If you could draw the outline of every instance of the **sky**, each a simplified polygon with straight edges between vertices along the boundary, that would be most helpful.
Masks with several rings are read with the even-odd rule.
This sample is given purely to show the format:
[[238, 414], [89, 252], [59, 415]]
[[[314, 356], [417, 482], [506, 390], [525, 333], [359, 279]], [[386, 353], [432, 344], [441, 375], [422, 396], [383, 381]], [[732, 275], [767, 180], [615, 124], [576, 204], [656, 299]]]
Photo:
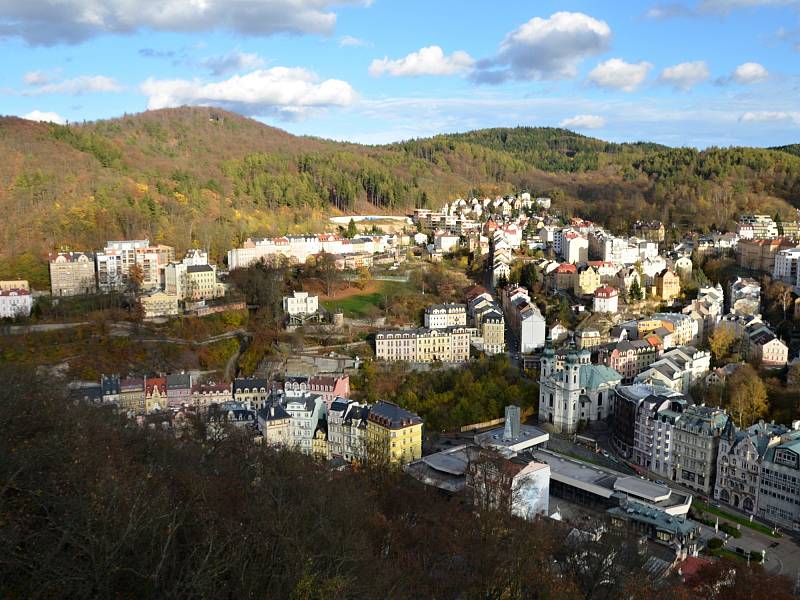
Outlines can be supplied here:
[[645, 0], [583, 1], [493, 0], [0, 0], [0, 113], [56, 122], [80, 122], [181, 105], [218, 105], [295, 133], [366, 143], [377, 143], [496, 126], [560, 126], [611, 141], [652, 141], [675, 146], [779, 145], [800, 142], [800, 0], [680, 0], [661, 3]]

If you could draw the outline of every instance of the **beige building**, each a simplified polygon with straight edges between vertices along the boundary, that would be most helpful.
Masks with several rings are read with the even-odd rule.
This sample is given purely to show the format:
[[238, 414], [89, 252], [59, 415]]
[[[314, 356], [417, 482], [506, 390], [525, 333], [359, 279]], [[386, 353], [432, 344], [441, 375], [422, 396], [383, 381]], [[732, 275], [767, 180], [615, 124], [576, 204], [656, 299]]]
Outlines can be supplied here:
[[443, 329], [434, 329], [422, 328], [410, 330], [384, 331], [376, 334], [376, 358], [388, 361], [400, 361], [428, 363], [437, 360], [444, 362], [465, 362], [469, 360], [470, 344], [470, 331], [465, 327], [451, 327]]
[[149, 318], [171, 316], [177, 316], [179, 312], [178, 297], [161, 291], [155, 291], [149, 294], [141, 295], [140, 300], [144, 315], [144, 318]]
[[95, 258], [93, 254], [80, 252], [59, 252], [49, 254], [49, 268], [51, 284], [51, 293], [54, 298], [87, 294], [96, 292]]
[[217, 281], [216, 266], [207, 264], [189, 264], [172, 262], [166, 266], [164, 275], [165, 279], [165, 290], [168, 294], [177, 296], [180, 300], [195, 301], [217, 298], [224, 295], [224, 286]]
[[574, 277], [574, 282], [573, 291], [576, 296], [592, 295], [601, 285], [601, 278], [599, 272], [594, 267], [588, 266], [583, 268], [579, 268], [577, 273]]
[[655, 283], [656, 295], [659, 300], [666, 301], [670, 301], [679, 296], [681, 291], [680, 282], [680, 278], [675, 272], [670, 269], [665, 269], [655, 276]]
[[504, 352], [505, 348], [505, 323], [503, 315], [498, 311], [492, 311], [482, 316], [481, 326], [483, 341], [483, 349], [486, 354], [496, 354]]
[[29, 282], [26, 280], [4, 280], [0, 282], [0, 292], [9, 292], [13, 290], [21, 290], [30, 291]]

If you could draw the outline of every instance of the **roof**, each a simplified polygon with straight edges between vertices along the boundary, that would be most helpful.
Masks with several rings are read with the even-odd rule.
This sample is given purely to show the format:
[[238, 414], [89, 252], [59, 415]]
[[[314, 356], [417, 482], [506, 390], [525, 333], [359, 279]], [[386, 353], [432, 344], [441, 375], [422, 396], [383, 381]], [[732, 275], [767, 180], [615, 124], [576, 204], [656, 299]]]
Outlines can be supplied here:
[[368, 419], [382, 426], [392, 429], [399, 429], [423, 423], [422, 419], [417, 415], [400, 407], [397, 405], [389, 402], [379, 401], [370, 408]]
[[213, 268], [207, 264], [205, 265], [192, 265], [187, 267], [187, 273], [209, 272], [213, 272]]
[[594, 390], [599, 389], [603, 384], [620, 383], [622, 378], [618, 372], [605, 365], [595, 365], [591, 364], [582, 366], [580, 370], [580, 382], [581, 386], [590, 390]]
[[20, 288], [12, 288], [7, 290], [0, 290], [0, 296], [14, 297], [15, 296], [28, 296], [32, 293], [28, 290]]
[[182, 389], [191, 388], [191, 375], [187, 373], [179, 373], [177, 374], [171, 374], [166, 376], [166, 382], [167, 390]]
[[662, 510], [629, 500], [626, 505], [609, 509], [608, 513], [623, 519], [635, 521], [652, 525], [658, 530], [667, 532], [676, 535], [688, 535], [694, 531], [699, 527], [698, 523], [685, 518], [670, 515]]
[[266, 422], [290, 419], [291, 417], [287, 411], [277, 402], [266, 404], [258, 411], [258, 419]]
[[233, 389], [234, 393], [240, 392], [245, 390], [264, 389], [269, 389], [269, 382], [267, 379], [259, 378], [242, 378], [234, 380]]

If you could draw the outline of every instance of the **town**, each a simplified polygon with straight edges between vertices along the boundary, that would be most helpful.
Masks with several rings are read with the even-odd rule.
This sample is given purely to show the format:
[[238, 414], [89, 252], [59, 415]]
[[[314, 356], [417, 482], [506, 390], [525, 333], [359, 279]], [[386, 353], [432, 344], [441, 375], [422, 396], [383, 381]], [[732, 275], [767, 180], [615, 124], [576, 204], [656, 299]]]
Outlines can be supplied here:
[[[351, 343], [294, 344], [296, 355], [276, 364], [264, 348], [255, 370], [173, 371], [164, 363], [136, 373], [101, 373], [98, 381], [72, 380], [72, 398], [115, 409], [141, 427], [160, 430], [179, 439], [201, 434], [207, 439], [223, 439], [234, 431], [256, 444], [291, 449], [343, 467], [366, 463], [402, 468], [408, 476], [452, 496], [490, 487], [514, 515], [529, 520], [545, 518], [572, 523], [579, 535], [602, 536], [602, 523], [632, 528], [648, 540], [653, 568], [666, 576], [727, 554], [762, 563], [772, 572], [793, 575], [800, 566], [793, 537], [800, 528], [800, 420], [793, 419], [800, 387], [800, 336], [793, 325], [800, 312], [800, 225], [763, 215], [741, 215], [737, 231], [680, 237], [661, 221], [636, 222], [628, 235], [616, 235], [579, 217], [565, 217], [551, 199], [522, 192], [516, 196], [452, 201], [437, 211], [418, 209], [409, 217], [354, 217], [331, 224], [334, 232], [274, 238], [250, 238], [226, 254], [227, 269], [216, 266], [204, 249], [190, 248], [179, 261], [173, 247], [144, 240], [109, 241], [103, 250], [59, 251], [49, 256], [51, 290], [34, 290], [23, 280], [0, 282], [0, 314], [15, 328], [36, 327], [36, 303], [116, 295], [126, 304], [131, 322], [162, 324], [177, 319], [195, 320], [258, 309], [235, 274], [261, 268], [299, 269], [292, 291], [282, 297], [278, 316], [284, 335], [333, 336], [347, 329]], [[493, 359], [505, 361], [531, 384], [531, 394], [498, 406], [483, 420], [437, 430], [426, 411], [404, 403], [401, 394], [383, 398], [370, 381], [396, 377], [398, 363], [423, 377]], [[423, 286], [411, 292], [420, 309], [366, 319], [349, 309], [364, 283]], [[436, 270], [447, 280], [427, 294], [436, 301], [425, 303], [425, 274]], [[773, 398], [795, 398], [789, 410], [769, 405]]]

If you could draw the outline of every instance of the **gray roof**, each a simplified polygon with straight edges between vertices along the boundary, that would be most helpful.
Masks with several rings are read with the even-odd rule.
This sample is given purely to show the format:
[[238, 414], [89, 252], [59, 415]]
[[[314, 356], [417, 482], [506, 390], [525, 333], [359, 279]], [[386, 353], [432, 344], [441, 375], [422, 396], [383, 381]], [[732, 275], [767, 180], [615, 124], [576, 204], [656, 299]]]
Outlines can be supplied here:
[[171, 374], [166, 376], [166, 384], [167, 390], [182, 389], [191, 389], [191, 375], [187, 373], [180, 373], [178, 374]]
[[211, 272], [213, 271], [212, 267], [206, 264], [207, 265], [192, 265], [187, 267], [187, 273], [207, 272]]

